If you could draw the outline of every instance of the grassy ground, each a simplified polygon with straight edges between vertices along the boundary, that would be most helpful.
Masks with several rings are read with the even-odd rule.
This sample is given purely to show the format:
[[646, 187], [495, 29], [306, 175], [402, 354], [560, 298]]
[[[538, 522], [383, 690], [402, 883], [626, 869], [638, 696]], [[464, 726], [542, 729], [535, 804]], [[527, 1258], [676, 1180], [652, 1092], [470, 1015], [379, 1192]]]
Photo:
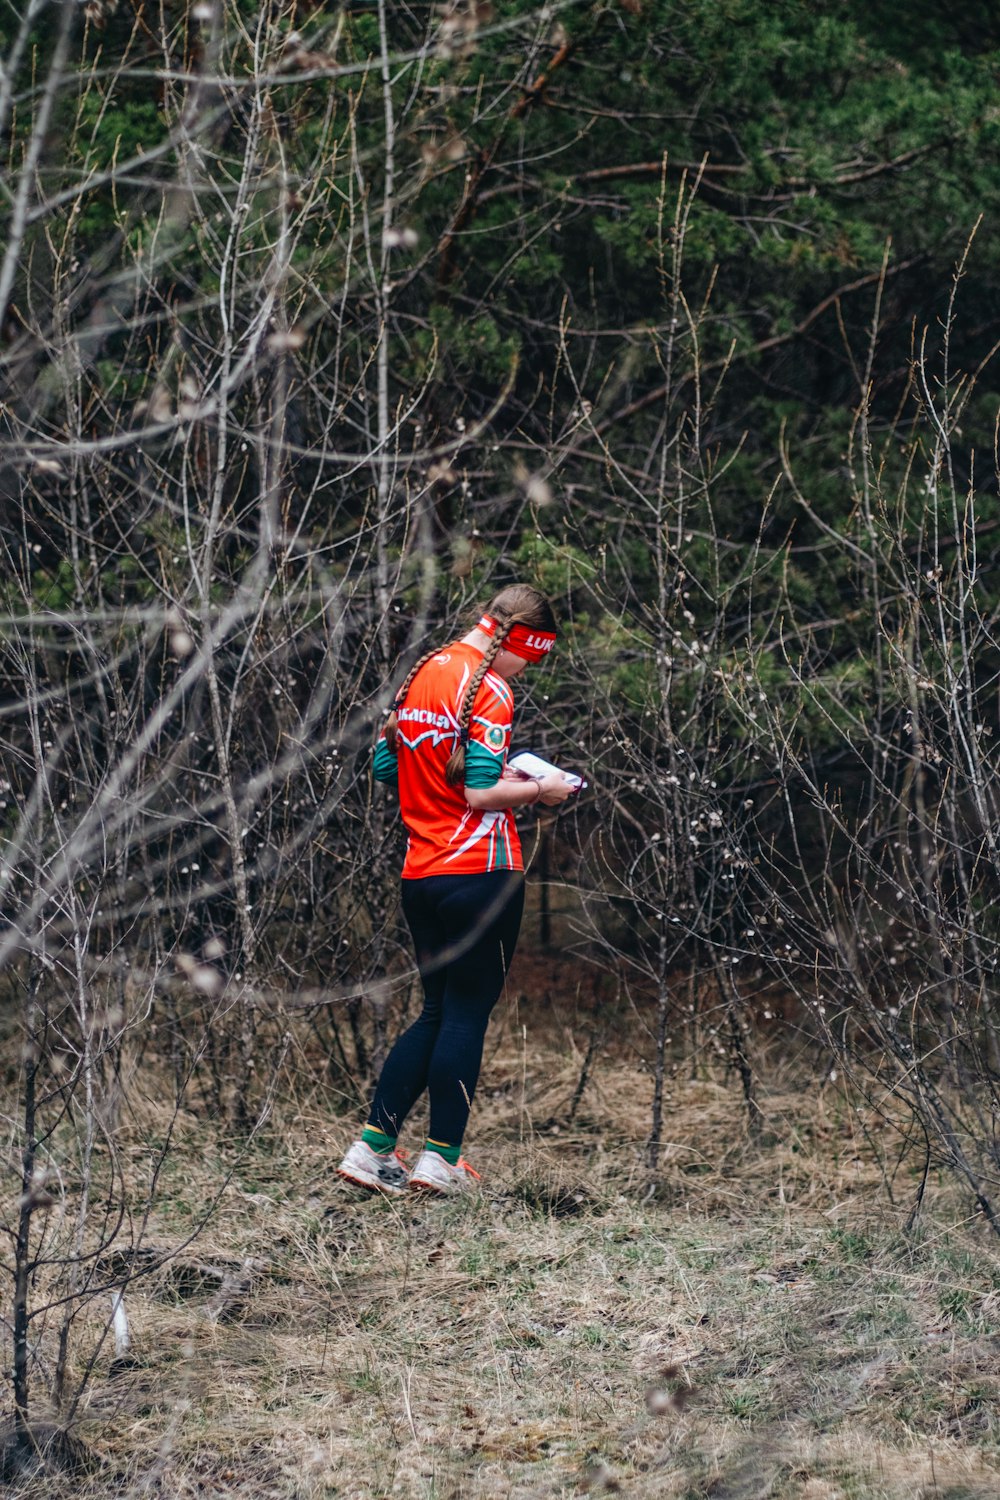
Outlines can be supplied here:
[[324, 1497], [554, 1497], [606, 1492], [694, 1500], [957, 1500], [1000, 1495], [1000, 1260], [945, 1184], [931, 1183], [919, 1225], [902, 1233], [915, 1179], [884, 1126], [855, 1114], [835, 1085], [805, 1092], [777, 1069], [765, 1098], [771, 1145], [747, 1148], [737, 1090], [705, 1079], [673, 1086], [662, 1170], [652, 1178], [641, 1163], [650, 1084], [624, 1060], [601, 1059], [571, 1127], [564, 1117], [579, 1065], [558, 1037], [521, 1044], [511, 1027], [489, 1060], [470, 1145], [485, 1191], [466, 1201], [374, 1200], [338, 1182], [330, 1171], [354, 1124], [334, 1117], [320, 1095], [273, 1119], [245, 1155], [195, 1117], [184, 1121], [146, 1239], [155, 1248], [182, 1246], [210, 1189], [239, 1161], [211, 1224], [169, 1264], [135, 1284], [127, 1296], [134, 1356], [115, 1365], [104, 1351], [81, 1407], [79, 1431], [103, 1458], [103, 1470], [73, 1487], [76, 1497], [124, 1493], [185, 1496]]

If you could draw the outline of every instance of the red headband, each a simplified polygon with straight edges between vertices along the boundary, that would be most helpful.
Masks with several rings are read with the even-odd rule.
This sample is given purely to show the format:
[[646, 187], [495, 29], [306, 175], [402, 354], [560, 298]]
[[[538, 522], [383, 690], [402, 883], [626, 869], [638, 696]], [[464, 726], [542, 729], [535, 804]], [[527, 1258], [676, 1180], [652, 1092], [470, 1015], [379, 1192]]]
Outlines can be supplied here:
[[[507, 630], [502, 648], [530, 662], [542, 661], [552, 649], [556, 641], [555, 633], [542, 631], [519, 624], [514, 624]], [[488, 614], [483, 614], [478, 623], [478, 628], [491, 637], [496, 633], [499, 623], [496, 619]]]

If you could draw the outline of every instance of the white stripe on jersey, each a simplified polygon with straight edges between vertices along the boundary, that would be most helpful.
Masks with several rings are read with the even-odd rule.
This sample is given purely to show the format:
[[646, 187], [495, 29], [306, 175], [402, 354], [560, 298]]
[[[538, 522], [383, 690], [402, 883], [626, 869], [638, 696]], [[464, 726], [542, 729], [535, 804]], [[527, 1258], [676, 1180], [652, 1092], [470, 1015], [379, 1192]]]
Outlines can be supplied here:
[[[446, 858], [445, 863], [450, 862], [464, 853], [487, 835], [491, 835], [495, 825], [504, 817], [504, 811], [487, 811], [482, 814], [479, 824], [459, 848]], [[466, 821], [464, 817], [455, 836], [460, 832]]]
[[487, 671], [484, 677], [484, 682], [489, 685], [504, 706], [511, 706], [513, 701], [512, 694], [505, 680], [491, 671]]

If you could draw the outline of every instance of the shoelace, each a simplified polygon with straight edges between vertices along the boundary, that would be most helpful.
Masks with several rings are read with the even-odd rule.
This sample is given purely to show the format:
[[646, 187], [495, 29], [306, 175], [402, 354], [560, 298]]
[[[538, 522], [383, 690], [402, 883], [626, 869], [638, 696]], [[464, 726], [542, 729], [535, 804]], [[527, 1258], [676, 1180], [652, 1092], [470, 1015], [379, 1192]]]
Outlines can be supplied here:
[[407, 1167], [401, 1162], [395, 1159], [395, 1153], [377, 1168], [377, 1174], [380, 1179], [389, 1183], [405, 1182], [408, 1178], [409, 1174]]

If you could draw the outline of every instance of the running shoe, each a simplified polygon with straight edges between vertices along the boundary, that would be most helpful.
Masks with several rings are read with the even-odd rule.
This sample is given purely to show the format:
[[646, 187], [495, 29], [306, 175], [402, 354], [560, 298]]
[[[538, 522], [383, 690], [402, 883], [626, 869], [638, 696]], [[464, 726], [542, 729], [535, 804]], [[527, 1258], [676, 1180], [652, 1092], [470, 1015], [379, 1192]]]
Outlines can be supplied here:
[[450, 1194], [475, 1191], [477, 1185], [480, 1181], [480, 1175], [461, 1157], [456, 1165], [450, 1164], [439, 1154], [433, 1150], [423, 1149], [409, 1177], [410, 1188], [433, 1191], [442, 1194]]
[[349, 1148], [337, 1170], [338, 1174], [346, 1180], [360, 1186], [390, 1194], [400, 1194], [406, 1190], [409, 1179], [409, 1172], [404, 1156], [398, 1150], [390, 1155], [379, 1154], [361, 1140], [356, 1140]]

